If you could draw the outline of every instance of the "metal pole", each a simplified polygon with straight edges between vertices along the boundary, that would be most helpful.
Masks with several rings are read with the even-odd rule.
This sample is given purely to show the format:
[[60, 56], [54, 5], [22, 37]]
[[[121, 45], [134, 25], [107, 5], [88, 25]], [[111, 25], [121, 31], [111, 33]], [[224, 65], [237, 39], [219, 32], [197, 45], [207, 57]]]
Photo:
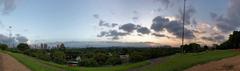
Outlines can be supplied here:
[[[184, 45], [184, 30], [185, 26], [184, 28], [185, 24], [185, 8], [186, 0], [184, 0], [183, 15], [183, 20], [182, 18], [183, 22], [182, 32], [183, 30], [182, 35], [182, 46]], [[182, 49], [182, 53], [184, 51], [183, 48], [183, 46]]]

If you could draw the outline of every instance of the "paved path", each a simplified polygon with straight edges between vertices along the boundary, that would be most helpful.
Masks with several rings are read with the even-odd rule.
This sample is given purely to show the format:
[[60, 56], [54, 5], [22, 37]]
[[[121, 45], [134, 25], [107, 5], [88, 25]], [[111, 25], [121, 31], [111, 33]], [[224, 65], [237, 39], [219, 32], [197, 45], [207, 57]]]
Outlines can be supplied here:
[[217, 61], [213, 61], [205, 64], [201, 64], [193, 67], [186, 70], [184, 71], [240, 71], [240, 56], [234, 56], [236, 57], [232, 57], [224, 59]]
[[0, 71], [31, 71], [31, 70], [27, 68], [27, 67], [20, 63], [15, 59], [7, 54], [1, 53], [0, 54]]

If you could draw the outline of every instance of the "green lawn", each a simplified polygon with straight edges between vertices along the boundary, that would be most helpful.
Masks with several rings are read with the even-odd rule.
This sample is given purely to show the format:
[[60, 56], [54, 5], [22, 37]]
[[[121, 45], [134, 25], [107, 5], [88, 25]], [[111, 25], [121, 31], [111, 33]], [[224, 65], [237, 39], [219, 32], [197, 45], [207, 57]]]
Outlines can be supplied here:
[[229, 50], [216, 50], [218, 51], [213, 51], [197, 53], [180, 54], [178, 54], [168, 57], [166, 61], [162, 63], [158, 64], [155, 65], [151, 67], [143, 68], [144, 71], [182, 71], [187, 68], [192, 67], [194, 65], [195, 65], [208, 62], [210, 61], [217, 60], [228, 57], [234, 56], [239, 54], [240, 53], [235, 51]]
[[[145, 68], [142, 69], [145, 71], [181, 71], [194, 65], [201, 63], [209, 62], [210, 61], [217, 60], [228, 57], [234, 56], [239, 54], [240, 53], [235, 51], [229, 50], [219, 50], [215, 51], [211, 51], [198, 53], [196, 53], [179, 54], [173, 55], [168, 57], [167, 60], [162, 63], [149, 67]], [[117, 66], [101, 67], [69, 67], [65, 65], [62, 65], [50, 62], [44, 61], [31, 57], [21, 54], [17, 53], [5, 52], [14, 57], [19, 61], [24, 64], [28, 67], [34, 71], [58, 71], [62, 70], [71, 71], [123, 71], [127, 70], [131, 68], [135, 68], [143, 66], [149, 64], [149, 62], [147, 61], [145, 61], [137, 63], [122, 65]]]
[[150, 62], [146, 61], [130, 64], [128, 64], [116, 66], [102, 67], [69, 67], [65, 65], [62, 65], [51, 62], [44, 61], [31, 57], [21, 54], [18, 53], [4, 52], [7, 53], [12, 56], [19, 61], [25, 65], [33, 71], [59, 71], [63, 70], [68, 71], [123, 71], [127, 70], [131, 68], [135, 68], [143, 66], [149, 64], [149, 63]]

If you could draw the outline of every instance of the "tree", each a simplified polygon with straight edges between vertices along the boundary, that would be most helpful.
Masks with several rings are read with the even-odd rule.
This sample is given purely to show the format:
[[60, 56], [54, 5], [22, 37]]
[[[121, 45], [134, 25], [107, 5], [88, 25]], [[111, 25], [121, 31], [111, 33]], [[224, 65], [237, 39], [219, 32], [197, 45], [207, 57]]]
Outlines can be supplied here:
[[195, 43], [190, 43], [188, 46], [187, 44], [180, 47], [183, 47], [184, 52], [189, 53], [196, 52], [200, 52], [200, 50], [201, 46], [199, 44]]
[[8, 47], [6, 44], [0, 44], [0, 48], [1, 50], [5, 50], [9, 48]]
[[204, 50], [208, 50], [210, 48], [206, 45], [202, 48], [204, 48]]
[[29, 45], [25, 43], [21, 43], [17, 45], [17, 49], [21, 51], [27, 51], [25, 50], [30, 49]]
[[66, 58], [65, 60], [66, 56], [65, 53], [63, 51], [55, 50], [53, 52], [52, 50], [51, 56], [52, 60], [57, 63], [63, 64], [66, 63]]
[[221, 45], [216, 48], [218, 49], [227, 49], [240, 48], [240, 31], [234, 31], [230, 36], [229, 34], [229, 39], [221, 44], [219, 44]]
[[60, 44], [60, 48], [58, 48], [62, 51], [65, 51], [66, 49], [65, 45], [62, 43]]

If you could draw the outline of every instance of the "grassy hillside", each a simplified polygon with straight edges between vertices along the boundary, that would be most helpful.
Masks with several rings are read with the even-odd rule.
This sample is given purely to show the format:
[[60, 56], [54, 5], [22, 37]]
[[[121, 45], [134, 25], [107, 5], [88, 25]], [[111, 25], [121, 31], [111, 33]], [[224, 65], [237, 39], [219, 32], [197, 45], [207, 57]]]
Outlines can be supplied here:
[[[158, 64], [155, 65], [150, 67], [146, 67], [141, 70], [145, 71], [181, 71], [194, 65], [201, 63], [209, 62], [210, 61], [217, 60], [228, 57], [234, 56], [239, 54], [240, 53], [235, 51], [229, 50], [219, 50], [215, 51], [211, 51], [198, 53], [196, 53], [179, 54], [173, 55], [168, 57], [167, 60], [162, 63]], [[123, 71], [127, 70], [131, 68], [135, 68], [143, 66], [149, 64], [149, 62], [147, 61], [145, 61], [137, 63], [122, 65], [117, 66], [101, 67], [69, 67], [65, 65], [60, 65], [55, 63], [44, 61], [27, 56], [22, 54], [17, 53], [5, 52], [7, 53], [14, 57], [22, 63], [34, 71], [63, 71], [61, 70], [68, 71]]]
[[169, 57], [165, 62], [158, 64], [157, 64], [152, 67], [148, 67], [142, 69], [145, 71], [181, 71], [185, 69], [193, 66], [194, 65], [195, 65], [208, 62], [210, 61], [217, 60], [228, 57], [234, 56], [239, 54], [240, 53], [235, 51], [229, 50], [219, 50], [215, 51], [211, 51], [198, 53], [193, 53], [181, 54], [177, 54]]
[[44, 61], [37, 59], [36, 59], [32, 57], [27, 56], [22, 54], [17, 53], [5, 52], [7, 53], [15, 58], [22, 63], [28, 67], [32, 70], [35, 71], [63, 71], [61, 70], [70, 71], [122, 71], [127, 70], [131, 68], [134, 68], [149, 64], [149, 62], [147, 61], [145, 61], [137, 63], [122, 65], [117, 66], [101, 67], [69, 67], [65, 65], [60, 65], [55, 63]]

